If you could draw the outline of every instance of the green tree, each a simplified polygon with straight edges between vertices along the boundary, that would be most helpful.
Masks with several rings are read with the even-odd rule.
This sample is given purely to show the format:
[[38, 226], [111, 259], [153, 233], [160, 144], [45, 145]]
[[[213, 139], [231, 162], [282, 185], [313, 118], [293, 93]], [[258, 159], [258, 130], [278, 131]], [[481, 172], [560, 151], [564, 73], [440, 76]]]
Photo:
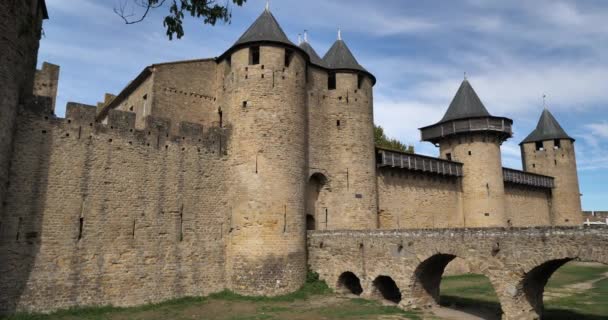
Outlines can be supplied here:
[[[232, 13], [231, 15], [230, 3], [242, 6], [247, 0], [126, 0], [119, 6], [114, 8], [114, 12], [122, 18], [126, 24], [131, 24], [138, 23], [144, 20], [152, 10], [160, 8], [168, 8], [169, 14], [163, 19], [163, 24], [166, 29], [166, 33], [171, 41], [175, 35], [179, 40], [184, 34], [183, 23], [183, 19], [188, 15], [194, 18], [201, 18], [204, 24], [214, 25], [219, 21], [226, 23], [231, 21]], [[140, 7], [142, 12], [137, 14], [135, 12], [134, 7]]]
[[375, 144], [377, 147], [389, 149], [403, 152], [414, 153], [414, 147], [411, 145], [407, 145], [396, 139], [390, 138], [384, 133], [384, 129], [380, 126], [374, 124], [374, 134]]

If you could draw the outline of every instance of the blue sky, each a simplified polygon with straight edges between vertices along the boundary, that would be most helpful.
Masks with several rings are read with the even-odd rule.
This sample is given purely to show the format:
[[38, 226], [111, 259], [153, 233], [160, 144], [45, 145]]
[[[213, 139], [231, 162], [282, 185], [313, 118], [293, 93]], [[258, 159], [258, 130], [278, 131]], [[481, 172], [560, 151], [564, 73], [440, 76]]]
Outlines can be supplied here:
[[[519, 143], [534, 127], [542, 110], [542, 95], [547, 94], [547, 105], [570, 135], [575, 137], [584, 210], [608, 210], [608, 101], [608, 5], [607, 1], [529, 0], [494, 1], [474, 0], [449, 1], [445, 0], [414, 1], [398, 0], [371, 1], [349, 0], [273, 0], [270, 9], [294, 43], [298, 34], [307, 28], [311, 44], [322, 57], [336, 38], [336, 30], [340, 26], [343, 37], [362, 65], [376, 76], [374, 113], [376, 123], [382, 125], [389, 135], [414, 145], [418, 153], [436, 156], [438, 152], [432, 144], [419, 142], [418, 128], [438, 121], [444, 113], [466, 72], [469, 80], [488, 109], [493, 115], [511, 117], [514, 121], [515, 136], [503, 145], [503, 165], [521, 169]], [[248, 0], [244, 7], [233, 7], [233, 22], [210, 27], [190, 18], [185, 25], [186, 36], [180, 40], [168, 41], [161, 21], [167, 9], [157, 10], [140, 24], [125, 25], [112, 9], [130, 0], [46, 0], [50, 17], [44, 24], [45, 37], [41, 41], [39, 62], [48, 61], [61, 66], [57, 114], [63, 117], [67, 101], [95, 104], [107, 92], [116, 94], [147, 65], [161, 62], [218, 56], [236, 40], [263, 10], [265, 0]]]

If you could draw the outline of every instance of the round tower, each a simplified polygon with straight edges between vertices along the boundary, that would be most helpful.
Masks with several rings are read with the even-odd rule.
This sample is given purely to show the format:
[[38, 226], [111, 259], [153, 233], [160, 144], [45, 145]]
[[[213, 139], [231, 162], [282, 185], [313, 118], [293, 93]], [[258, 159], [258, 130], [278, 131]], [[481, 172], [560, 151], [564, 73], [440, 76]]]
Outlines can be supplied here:
[[549, 110], [545, 108], [534, 131], [520, 143], [524, 171], [550, 176], [554, 177], [554, 186], [552, 190], [551, 213], [552, 224], [561, 226], [576, 225], [581, 225], [583, 220], [574, 144], [575, 140], [567, 134]]
[[322, 92], [321, 107], [312, 112], [319, 112], [324, 114], [324, 135], [316, 138], [324, 140], [328, 147], [324, 160], [334, 199], [331, 205], [332, 209], [325, 227], [329, 229], [374, 229], [378, 227], [377, 214], [377, 194], [373, 116], [373, 87], [376, 78], [359, 64], [339, 33], [338, 38], [323, 58], [323, 63], [326, 68], [325, 76], [318, 84]]
[[492, 116], [487, 110], [466, 78], [462, 83], [443, 118], [438, 123], [420, 129], [423, 141], [428, 141], [440, 147], [440, 158], [463, 163], [462, 191], [463, 207], [463, 226], [468, 227], [499, 227], [506, 226], [504, 182], [503, 178], [500, 147], [503, 142], [512, 136], [512, 119]]
[[223, 66], [224, 79], [223, 88], [224, 95], [220, 103], [224, 124], [231, 132], [227, 147], [230, 157], [232, 174], [230, 183], [232, 196], [229, 238], [226, 255], [227, 287], [240, 294], [251, 295], [279, 295], [295, 291], [304, 283], [306, 271], [305, 228], [305, 183], [307, 176], [307, 143], [305, 73], [308, 59], [306, 53], [290, 42], [272, 14], [267, 8], [254, 23], [229, 50], [218, 59]]

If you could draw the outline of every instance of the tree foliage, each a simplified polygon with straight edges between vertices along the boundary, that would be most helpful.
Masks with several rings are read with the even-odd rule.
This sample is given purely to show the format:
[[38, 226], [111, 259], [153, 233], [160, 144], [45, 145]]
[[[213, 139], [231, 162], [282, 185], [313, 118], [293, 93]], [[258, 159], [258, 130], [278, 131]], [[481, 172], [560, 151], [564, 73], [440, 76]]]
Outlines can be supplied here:
[[410, 145], [407, 145], [396, 139], [390, 138], [384, 133], [384, 129], [380, 126], [374, 125], [374, 134], [375, 144], [377, 147], [389, 149], [403, 152], [414, 153], [414, 147]]
[[[138, 23], [144, 20], [152, 10], [159, 8], [168, 8], [169, 14], [164, 17], [163, 24], [166, 29], [166, 33], [171, 41], [175, 35], [179, 39], [184, 35], [183, 22], [184, 18], [188, 15], [193, 18], [202, 19], [204, 24], [214, 25], [219, 21], [226, 23], [231, 21], [232, 15], [230, 7], [230, 3], [242, 6], [247, 0], [125, 0], [120, 7], [114, 7], [114, 12], [122, 18], [126, 24], [131, 24]], [[134, 6], [142, 8], [143, 13], [137, 14], [133, 11], [128, 14], [127, 9], [129, 2]]]

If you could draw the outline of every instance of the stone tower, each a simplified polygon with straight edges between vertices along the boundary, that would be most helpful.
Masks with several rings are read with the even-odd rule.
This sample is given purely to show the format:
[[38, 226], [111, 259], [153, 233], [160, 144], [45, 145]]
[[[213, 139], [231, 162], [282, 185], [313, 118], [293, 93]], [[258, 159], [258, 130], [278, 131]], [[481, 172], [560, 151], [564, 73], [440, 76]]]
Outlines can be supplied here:
[[575, 152], [574, 144], [575, 140], [567, 134], [549, 110], [544, 109], [535, 130], [520, 143], [524, 171], [555, 177], [555, 184], [552, 193], [551, 211], [553, 225], [579, 225], [583, 222]]
[[440, 157], [449, 160], [457, 161], [464, 164], [462, 181], [463, 201], [463, 226], [468, 227], [498, 227], [506, 225], [505, 206], [505, 197], [500, 146], [504, 141], [512, 136], [512, 119], [492, 116], [487, 110], [466, 78], [462, 83], [443, 118], [438, 123], [420, 129], [423, 141], [428, 141], [440, 147]]
[[48, 19], [48, 14], [44, 0], [36, 0], [32, 1], [0, 1], [0, 8], [0, 49], [0, 98], [0, 217], [4, 209], [11, 155], [13, 147], [13, 135], [16, 115], [19, 108], [29, 103], [32, 98], [33, 85], [40, 39], [42, 32], [42, 23], [44, 19]]
[[232, 47], [218, 59], [223, 77], [223, 95], [219, 103], [226, 126], [231, 128], [232, 134], [227, 146], [231, 158], [232, 184], [231, 224], [227, 254], [227, 270], [228, 288], [241, 294], [250, 295], [279, 295], [297, 290], [304, 283], [306, 270], [305, 233], [305, 209], [304, 192], [307, 175], [306, 78], [306, 69], [309, 58], [307, 54], [289, 40], [270, 11], [266, 9]]
[[375, 82], [375, 77], [359, 64], [339, 33], [338, 38], [323, 58], [323, 62], [328, 69], [326, 87], [319, 112], [323, 112], [327, 118], [327, 130], [325, 136], [316, 138], [326, 139], [331, 144], [325, 159], [334, 176], [332, 189], [338, 193], [334, 208], [334, 217], [328, 224], [328, 229], [374, 229], [378, 227], [377, 208], [377, 186], [374, 182], [376, 177], [374, 135], [373, 122], [373, 86]]
[[36, 70], [33, 91], [34, 95], [38, 96], [47, 97], [51, 99], [50, 106], [51, 112], [54, 113], [58, 87], [60, 68], [60, 66], [46, 62], [43, 62], [41, 70]]

